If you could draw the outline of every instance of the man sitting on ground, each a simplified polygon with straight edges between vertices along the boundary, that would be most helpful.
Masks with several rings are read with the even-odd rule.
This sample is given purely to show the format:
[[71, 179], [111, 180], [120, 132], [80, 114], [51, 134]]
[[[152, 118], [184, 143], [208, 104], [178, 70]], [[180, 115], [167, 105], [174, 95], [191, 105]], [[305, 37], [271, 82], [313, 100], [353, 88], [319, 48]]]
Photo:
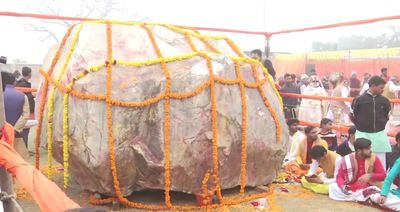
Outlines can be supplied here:
[[[317, 193], [328, 194], [329, 190], [329, 184], [335, 182], [335, 178], [338, 172], [341, 162], [341, 157], [336, 153], [332, 151], [326, 149], [322, 146], [316, 145], [311, 150], [311, 156], [313, 160], [312, 164], [307, 176], [303, 177], [301, 180], [303, 187], [311, 190]], [[318, 167], [322, 168], [323, 172], [316, 176]]]
[[[387, 170], [391, 169], [391, 168], [394, 164], [399, 157], [400, 159], [400, 132], [398, 132], [395, 137], [396, 143], [391, 146], [392, 151], [386, 153], [386, 160]], [[395, 183], [398, 184], [400, 185], [399, 183]]]
[[368, 200], [372, 194], [381, 192], [380, 190], [376, 185], [383, 181], [386, 176], [385, 171], [380, 160], [371, 150], [371, 141], [364, 138], [357, 138], [354, 145], [356, 152], [343, 157], [336, 179], [336, 183], [329, 184], [329, 196], [331, 199], [343, 201], [360, 201], [362, 202]]
[[348, 129], [348, 136], [347, 140], [340, 145], [339, 146], [337, 149], [336, 153], [337, 153], [343, 157], [355, 151], [354, 148], [354, 143], [356, 139], [355, 138], [356, 128], [357, 127], [353, 126]]
[[312, 163], [311, 154], [311, 149], [315, 146], [319, 145], [324, 147], [324, 148], [328, 149], [328, 147], [327, 142], [318, 137], [318, 128], [317, 128], [313, 126], [309, 126], [305, 128], [305, 130], [306, 138], [301, 141], [297, 149], [296, 158], [296, 160], [289, 163], [286, 167], [286, 171], [293, 176], [296, 180], [300, 180], [301, 177], [308, 173], [308, 171], [310, 168], [310, 164]]
[[337, 147], [337, 136], [333, 131], [333, 122], [332, 120], [327, 118], [323, 118], [320, 122], [320, 126], [321, 130], [319, 134], [320, 138], [324, 140], [328, 143], [328, 149], [332, 151], [336, 151]]
[[372, 201], [390, 209], [396, 211], [400, 211], [400, 188], [398, 187], [395, 189], [391, 189], [392, 183], [394, 183], [395, 179], [400, 175], [400, 159], [397, 159], [387, 176], [384, 181], [383, 184], [380, 194], [375, 194], [370, 197]]
[[296, 159], [296, 155], [299, 143], [305, 138], [305, 135], [300, 131], [298, 129], [299, 120], [295, 119], [288, 119], [287, 122], [288, 128], [289, 126], [290, 144], [290, 149], [286, 156], [285, 155], [284, 163], [284, 167], [288, 163], [295, 160]]

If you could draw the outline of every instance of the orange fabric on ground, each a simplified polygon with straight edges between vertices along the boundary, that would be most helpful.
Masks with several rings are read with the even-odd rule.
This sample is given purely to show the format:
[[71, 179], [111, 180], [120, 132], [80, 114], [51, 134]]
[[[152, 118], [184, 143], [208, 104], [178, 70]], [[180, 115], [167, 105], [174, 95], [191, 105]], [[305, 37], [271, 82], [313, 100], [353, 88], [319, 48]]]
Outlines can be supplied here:
[[[30, 165], [22, 159], [20, 155], [7, 143], [4, 135], [3, 135], [0, 142], [0, 166], [4, 167], [12, 176], [16, 178], [19, 183], [30, 193], [42, 211], [47, 212], [56, 212], [79, 208], [81, 207], [69, 198], [65, 194], [55, 183], [49, 180], [39, 171], [34, 167]], [[7, 133], [8, 140], [13, 140], [14, 136]], [[9, 127], [5, 127], [6, 131], [11, 129]]]
[[293, 161], [291, 162], [287, 165], [285, 169], [287, 173], [291, 174], [289, 175], [293, 175], [297, 178], [300, 178], [308, 173], [308, 169], [306, 170], [301, 168], [297, 163], [298, 162]]
[[[309, 169], [302, 169], [296, 161], [292, 161], [285, 167], [285, 171], [290, 175], [298, 180], [300, 179], [308, 173]], [[317, 173], [318, 174], [322, 172], [324, 171], [319, 167], [318, 166]]]

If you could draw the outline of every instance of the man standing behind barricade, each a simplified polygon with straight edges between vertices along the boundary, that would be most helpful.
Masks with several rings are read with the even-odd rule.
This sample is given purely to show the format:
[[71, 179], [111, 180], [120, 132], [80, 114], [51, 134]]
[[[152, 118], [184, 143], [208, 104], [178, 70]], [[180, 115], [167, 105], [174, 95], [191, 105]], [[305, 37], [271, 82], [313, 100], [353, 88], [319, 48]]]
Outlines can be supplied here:
[[310, 79], [308, 75], [304, 74], [303, 74], [300, 79], [300, 81], [299, 85], [301, 94], [304, 94], [304, 92], [306, 88], [309, 84], [310, 83]]
[[361, 81], [357, 78], [357, 74], [354, 70], [351, 75], [350, 82], [350, 97], [356, 97], [360, 94], [361, 86]]
[[255, 49], [250, 52], [251, 56], [251, 58], [257, 60], [261, 62], [262, 60], [262, 51], [259, 49]]
[[12, 73], [6, 72], [1, 72], [4, 94], [4, 100], [6, 120], [9, 124], [13, 125], [15, 133], [14, 146], [15, 150], [25, 159], [29, 157], [27, 148], [23, 142], [22, 131], [29, 117], [29, 105], [27, 97], [23, 93], [16, 90], [15, 87], [16, 81], [15, 83], [15, 78]]
[[[328, 105], [326, 100], [319, 100], [303, 98], [302, 97], [301, 102], [299, 109], [299, 120], [317, 123], [319, 123], [322, 118], [325, 117], [327, 108]], [[322, 86], [318, 76], [314, 75], [310, 77], [310, 82], [306, 88], [304, 90], [303, 95], [320, 96], [328, 96], [327, 92], [325, 90]]]
[[[20, 87], [32, 88], [31, 87], [31, 85], [30, 80], [32, 76], [32, 72], [31, 68], [27, 67], [23, 67], [22, 70], [22, 79], [21, 79], [17, 82], [17, 86]], [[29, 102], [29, 106], [30, 114], [33, 114], [34, 112], [35, 104], [34, 95], [30, 92], [25, 93], [26, 97], [27, 96]], [[28, 142], [29, 128], [23, 130], [22, 134], [25, 145], [28, 147]]]
[[383, 93], [384, 87], [386, 83], [385, 80], [378, 76], [373, 76], [369, 81], [369, 89], [365, 93], [358, 97], [353, 100], [352, 105], [353, 114], [354, 120], [355, 125], [357, 129], [356, 134], [356, 138], [365, 138], [372, 141], [372, 152], [376, 154], [380, 159], [385, 168], [386, 166], [386, 161], [385, 152], [391, 152], [391, 147], [386, 133], [384, 130], [387, 123], [389, 119], [389, 114], [391, 107], [389, 100], [385, 97], [381, 95]]
[[[296, 118], [297, 116], [295, 111], [298, 105], [298, 98], [288, 97], [283, 97], [282, 100], [283, 100], [285, 117], [287, 119], [292, 118]], [[280, 92], [283, 93], [289, 93], [300, 94], [300, 90], [298, 86], [293, 83], [292, 75], [290, 74], [285, 74], [284, 76], [285, 82], [284, 86], [280, 89]]]
[[381, 73], [380, 77], [384, 79], [386, 82], [390, 80], [390, 78], [388, 74], [388, 69], [384, 67], [385, 68], [381, 68]]
[[369, 87], [368, 83], [370, 78], [371, 78], [371, 74], [367, 73], [364, 73], [364, 75], [362, 87], [360, 92], [359, 95], [361, 95], [366, 91], [367, 91]]
[[[334, 123], [341, 125], [349, 125], [350, 123], [350, 119], [349, 121], [348, 115], [350, 111], [350, 103], [342, 101], [343, 100], [331, 100], [329, 105], [329, 109], [327, 117], [334, 121]], [[332, 97], [346, 98], [349, 97], [349, 92], [348, 88], [343, 85], [343, 76], [339, 73], [335, 73], [330, 76], [330, 82], [331, 82], [333, 86]]]
[[263, 62], [263, 66], [267, 69], [268, 72], [275, 81], [276, 78], [276, 73], [272, 63], [269, 59], [265, 59]]
[[[390, 100], [393, 99], [398, 99], [400, 96], [399, 97], [400, 87], [399, 82], [397, 76], [393, 76], [386, 84], [383, 93], [381, 94]], [[400, 121], [400, 104], [391, 104], [392, 108], [391, 114], [393, 118], [393, 121]]]

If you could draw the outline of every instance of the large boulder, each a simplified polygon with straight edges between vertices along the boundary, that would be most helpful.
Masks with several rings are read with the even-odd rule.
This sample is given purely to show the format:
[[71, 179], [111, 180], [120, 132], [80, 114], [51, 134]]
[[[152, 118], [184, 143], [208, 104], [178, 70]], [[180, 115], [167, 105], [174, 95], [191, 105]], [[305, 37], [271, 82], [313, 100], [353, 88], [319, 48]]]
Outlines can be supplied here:
[[[112, 111], [113, 129], [118, 176], [123, 194], [128, 196], [134, 191], [145, 189], [164, 189], [164, 99], [156, 103], [142, 107], [133, 107], [113, 106]], [[198, 94], [183, 100], [171, 99], [170, 119], [171, 177], [171, 190], [192, 193], [200, 190], [205, 172], [213, 169], [212, 154], [212, 131], [210, 89], [208, 88]], [[70, 94], [69, 99], [69, 152], [70, 173], [84, 189], [109, 195], [115, 194], [110, 166], [106, 106], [105, 100], [85, 100]], [[245, 88], [245, 98], [248, 104], [247, 157], [247, 186], [263, 185], [272, 182], [276, 176], [286, 151], [288, 135], [278, 96], [268, 80], [262, 87], [281, 125], [281, 142], [276, 139], [276, 124], [258, 89], [252, 88]], [[240, 185], [242, 137], [242, 105], [239, 85], [227, 85], [216, 83], [218, 146], [219, 174], [222, 188], [226, 189]], [[104, 64], [107, 59], [107, 41], [106, 24], [98, 23], [83, 23], [75, 26], [69, 37], [52, 74], [52, 79], [57, 79], [66, 61], [67, 67], [60, 79], [61, 84], [68, 85], [76, 75], [95, 66]], [[113, 65], [112, 80], [112, 98], [121, 101], [142, 101], [162, 94], [165, 90], [166, 80], [160, 64], [137, 66], [122, 65], [118, 63]], [[112, 46], [113, 58], [118, 61], [144, 61], [158, 58], [148, 34], [141, 26], [133, 24], [112, 24]], [[206, 61], [203, 57], [196, 56], [188, 59], [180, 59], [168, 62], [168, 68], [171, 74], [171, 91], [180, 93], [192, 91], [209, 80], [209, 72]], [[207, 52], [211, 59], [215, 76], [226, 79], [236, 79], [235, 65], [231, 57], [237, 55], [224, 39], [206, 38], [209, 43], [221, 53], [213, 53], [195, 32], [188, 31], [194, 46], [200, 51]], [[168, 26], [158, 25], [147, 25], [148, 29], [153, 32], [155, 40], [165, 58], [194, 53], [185, 36], [185, 30], [176, 30]], [[63, 163], [63, 94], [57, 87], [54, 97], [54, 109], [52, 138], [53, 142], [53, 155], [58, 162]], [[98, 95], [106, 95], [106, 67], [103, 66], [75, 82], [73, 88], [79, 92]], [[41, 134], [41, 142], [46, 144], [49, 106], [49, 94], [47, 98]], [[241, 73], [246, 82], [255, 83], [250, 64], [241, 61]], [[44, 70], [48, 70], [56, 52], [52, 51], [45, 61]], [[260, 80], [265, 79], [260, 64], [256, 64], [256, 73]], [[72, 51], [71, 59], [67, 61], [68, 51]], [[75, 48], [74, 36], [78, 36]], [[54, 86], [49, 86], [49, 93]]]

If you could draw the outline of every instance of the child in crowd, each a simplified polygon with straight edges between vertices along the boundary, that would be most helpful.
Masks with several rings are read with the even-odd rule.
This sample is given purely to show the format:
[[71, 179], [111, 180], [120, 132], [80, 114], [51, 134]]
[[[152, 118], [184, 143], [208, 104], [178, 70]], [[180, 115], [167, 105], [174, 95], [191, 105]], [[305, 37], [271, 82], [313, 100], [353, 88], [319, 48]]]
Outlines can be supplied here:
[[333, 122], [332, 120], [327, 118], [323, 118], [320, 123], [320, 126], [321, 130], [319, 134], [320, 138], [324, 140], [328, 143], [328, 149], [332, 151], [336, 151], [337, 147], [337, 136], [332, 130], [333, 126]]

